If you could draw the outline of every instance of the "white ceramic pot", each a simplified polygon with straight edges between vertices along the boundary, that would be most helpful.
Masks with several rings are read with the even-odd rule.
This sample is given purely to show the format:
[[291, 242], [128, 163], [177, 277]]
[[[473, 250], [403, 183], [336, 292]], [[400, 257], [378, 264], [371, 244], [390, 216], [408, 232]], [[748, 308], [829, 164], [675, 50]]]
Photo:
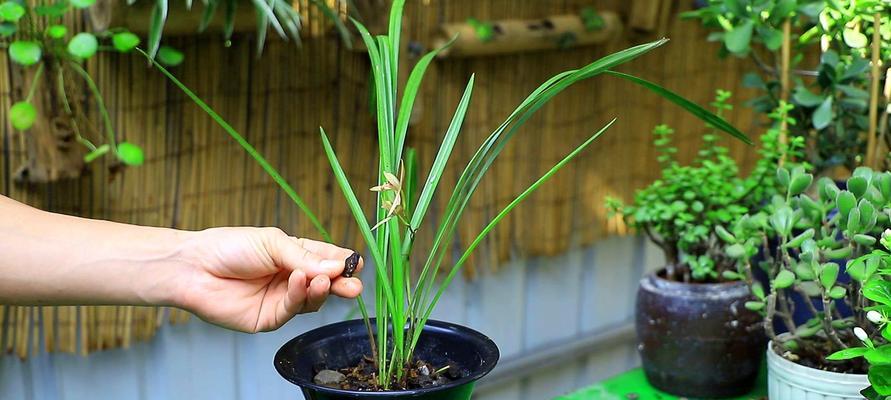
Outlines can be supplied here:
[[824, 371], [800, 365], [786, 359], [778, 355], [773, 351], [771, 341], [768, 345], [767, 354], [768, 376], [768, 391], [770, 400], [828, 400], [863, 399], [859, 392], [870, 385], [866, 374], [847, 374]]

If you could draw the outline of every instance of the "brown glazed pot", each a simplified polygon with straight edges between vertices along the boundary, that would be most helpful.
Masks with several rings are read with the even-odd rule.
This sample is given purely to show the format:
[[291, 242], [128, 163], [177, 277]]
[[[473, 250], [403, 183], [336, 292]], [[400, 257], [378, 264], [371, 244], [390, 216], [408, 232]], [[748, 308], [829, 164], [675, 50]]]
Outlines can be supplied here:
[[651, 384], [661, 390], [679, 396], [713, 398], [739, 396], [751, 390], [759, 371], [766, 341], [760, 326], [761, 317], [743, 306], [751, 297], [749, 288], [742, 282], [707, 284], [685, 283], [666, 280], [662, 269], [659, 273], [647, 275], [641, 280], [637, 295], [636, 312], [636, 327], [639, 351], [646, 376]]

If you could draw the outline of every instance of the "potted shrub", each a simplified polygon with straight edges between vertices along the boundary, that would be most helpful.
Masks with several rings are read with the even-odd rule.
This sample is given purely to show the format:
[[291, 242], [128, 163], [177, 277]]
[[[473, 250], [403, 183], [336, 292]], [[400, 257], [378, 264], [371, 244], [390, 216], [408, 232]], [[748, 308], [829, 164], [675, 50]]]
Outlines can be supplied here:
[[[611, 126], [612, 121], [576, 148], [514, 199], [490, 221], [467, 247], [442, 280], [438, 279], [444, 253], [452, 250], [457, 223], [481, 179], [519, 127], [550, 99], [574, 83], [604, 73], [623, 78], [652, 90], [720, 129], [748, 142], [744, 136], [721, 118], [665, 89], [639, 78], [609, 70], [664, 44], [664, 40], [633, 47], [607, 56], [580, 69], [563, 72], [543, 83], [485, 140], [461, 174], [451, 194], [446, 209], [441, 209], [430, 254], [412, 254], [415, 232], [426, 227], [422, 224], [461, 129], [475, 79], [471, 77], [423, 185], [415, 188], [416, 159], [406, 145], [409, 117], [425, 70], [442, 49], [434, 50], [420, 59], [403, 87], [399, 90], [398, 70], [403, 1], [394, 1], [390, 18], [389, 35], [373, 38], [361, 24], [356, 23], [370, 55], [375, 91], [379, 146], [379, 184], [370, 189], [378, 193], [373, 225], [367, 218], [365, 209], [359, 203], [325, 132], [321, 131], [321, 140], [335, 176], [371, 255], [377, 280], [374, 296], [376, 318], [371, 318], [362, 296], [358, 300], [362, 319], [324, 326], [297, 337], [285, 344], [275, 356], [274, 366], [285, 379], [300, 386], [307, 399], [413, 398], [458, 400], [470, 398], [475, 382], [493, 368], [498, 358], [498, 349], [492, 341], [472, 329], [428, 319], [437, 302], [468, 258], [491, 230], [513, 209]], [[314, 224], [324, 239], [330, 241], [330, 236], [292, 187], [248, 142], [205, 103], [162, 67], [155, 65], [225, 129], [273, 178]], [[344, 274], [353, 274], [359, 262], [356, 254], [345, 261]], [[418, 261], [419, 276], [411, 280], [413, 261]]]
[[[879, 331], [867, 326], [868, 335], [863, 329], [869, 318], [880, 322], [886, 319], [888, 298], [881, 296], [885, 278], [876, 278], [884, 259], [873, 250], [881, 233], [890, 226], [891, 173], [874, 171], [860, 166], [844, 184], [845, 190], [828, 178], [818, 180], [811, 195], [806, 193], [814, 178], [803, 166], [777, 169], [777, 179], [786, 190], [760, 212], [742, 217], [722, 237], [727, 244], [726, 251], [737, 259], [737, 273], [745, 277], [757, 299], [746, 304], [747, 308], [761, 312], [765, 332], [770, 340], [768, 347], [769, 391], [772, 400], [811, 398], [861, 398], [860, 391], [868, 386], [866, 363], [856, 355], [873, 355], [859, 348]], [[751, 278], [756, 267], [766, 272], [770, 279], [767, 290]], [[801, 325], [793, 319], [796, 305], [806, 308], [811, 317]], [[761, 248], [763, 259], [754, 266], [751, 258]], [[883, 318], [876, 318], [874, 310], [879, 310]], [[807, 300], [795, 302], [793, 296]], [[877, 344], [885, 340], [879, 335]]]
[[[717, 145], [714, 131], [705, 135], [701, 149], [691, 165], [682, 165], [676, 160], [671, 138], [673, 130], [662, 124], [652, 131], [663, 176], [648, 187], [637, 192], [632, 203], [626, 204], [609, 197], [606, 203], [611, 213], [620, 215], [634, 229], [645, 234], [664, 251], [666, 266], [643, 278], [638, 289], [636, 308], [636, 325], [639, 352], [645, 374], [652, 385], [672, 394], [697, 397], [727, 397], [742, 394], [751, 389], [761, 364], [761, 348], [764, 342], [763, 335], [752, 327], [758, 324], [760, 316], [742, 307], [751, 296], [745, 282], [740, 282], [734, 259], [727, 254], [715, 228], [733, 221], [759, 206], [776, 191], [773, 172], [786, 147], [779, 142], [780, 129], [772, 129], [762, 136], [761, 158], [749, 177], [740, 177], [736, 162], [727, 155], [727, 148]], [[719, 90], [714, 105], [719, 113], [732, 108], [727, 102], [731, 93]], [[785, 118], [785, 113], [776, 113], [775, 119]]]

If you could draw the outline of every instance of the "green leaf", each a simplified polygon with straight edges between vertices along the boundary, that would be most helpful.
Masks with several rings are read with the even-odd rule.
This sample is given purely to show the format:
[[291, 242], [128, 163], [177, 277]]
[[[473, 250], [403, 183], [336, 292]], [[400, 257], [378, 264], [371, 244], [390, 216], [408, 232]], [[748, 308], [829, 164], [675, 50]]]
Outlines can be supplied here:
[[10, 44], [8, 51], [10, 58], [15, 62], [24, 66], [30, 66], [35, 64], [41, 59], [42, 53], [40, 45], [37, 42], [16, 40]]
[[743, 259], [747, 257], [747, 254], [745, 248], [742, 244], [736, 243], [726, 247], [725, 251], [728, 257], [736, 259]]
[[778, 167], [776, 173], [776, 178], [778, 183], [784, 188], [788, 188], [791, 179], [789, 170], [782, 167]]
[[746, 54], [749, 50], [754, 25], [752, 20], [748, 20], [741, 25], [735, 27], [724, 35], [724, 44], [731, 53], [738, 54]]
[[0, 22], [0, 37], [6, 38], [15, 34], [19, 30], [16, 24], [8, 22]]
[[819, 130], [826, 128], [831, 122], [833, 117], [832, 107], [833, 101], [833, 97], [829, 95], [814, 112], [812, 116], [812, 123], [814, 127]]
[[777, 29], [769, 28], [764, 29], [759, 31], [761, 38], [765, 45], [769, 50], [774, 51], [782, 47], [783, 39], [783, 35], [781, 31]]
[[852, 209], [848, 215], [846, 229], [848, 234], [851, 235], [856, 234], [862, 231], [862, 226], [860, 222], [860, 210], [856, 208]]
[[789, 193], [794, 196], [804, 192], [810, 185], [813, 179], [813, 174], [804, 174], [802, 175], [797, 175], [791, 182], [789, 188]]
[[765, 303], [760, 301], [748, 301], [744, 304], [746, 308], [752, 311], [758, 311], [762, 310], [765, 306]]
[[891, 345], [885, 345], [870, 350], [865, 353], [864, 356], [871, 365], [887, 365], [891, 364]]
[[24, 130], [31, 128], [36, 120], [37, 114], [36, 108], [31, 103], [25, 102], [17, 102], [9, 109], [9, 117], [12, 125], [15, 129]]
[[816, 278], [812, 267], [807, 263], [802, 262], [795, 264], [794, 271], [798, 278], [804, 280], [812, 280]]
[[70, 4], [76, 8], [83, 9], [87, 8], [93, 5], [94, 4], [96, 0], [69, 0]]
[[113, 35], [112, 38], [113, 47], [120, 52], [128, 52], [135, 48], [140, 42], [140, 40], [138, 36], [130, 32], [121, 32]]
[[[665, 88], [635, 76], [610, 70], [605, 71], [605, 73], [620, 77], [643, 86], [684, 109], [700, 119], [707, 124], [727, 133], [749, 145], [754, 144], [747, 136], [723, 119], [689, 100]], [[653, 42], [648, 45], [651, 45], [662, 42]], [[613, 54], [618, 55], [619, 53]]]
[[[147, 52], [152, 60], [158, 54], [160, 46], [160, 42], [164, 26], [165, 25], [168, 13], [168, 0], [155, 0], [155, 4], [152, 9], [150, 16], [150, 22], [148, 42], [148, 52]], [[227, 0], [227, 5], [230, 4]], [[210, 3], [217, 3], [215, 1]]]
[[63, 25], [52, 25], [47, 28], [46, 32], [48, 36], [54, 39], [62, 39], [67, 33], [67, 28]]
[[171, 47], [165, 45], [160, 47], [157, 54], [157, 58], [159, 62], [166, 66], [170, 67], [174, 67], [180, 65], [184, 61], [184, 57], [183, 53]]
[[872, 386], [879, 394], [884, 396], [891, 395], [891, 366], [887, 365], [874, 365], [869, 367], [868, 376], [869, 380]]
[[120, 161], [129, 166], [141, 166], [144, 162], [144, 154], [142, 148], [129, 142], [122, 142], [117, 145], [117, 156]]
[[824, 97], [814, 94], [802, 86], [797, 86], [792, 97], [795, 102], [800, 105], [806, 107], [815, 107], [819, 105], [825, 101]]
[[754, 296], [759, 299], [763, 300], [765, 298], [765, 294], [764, 290], [762, 286], [759, 282], [754, 282], [751, 286], [751, 290]]
[[111, 148], [109, 144], [103, 144], [90, 152], [84, 156], [84, 163], [90, 163], [95, 160], [107, 153]]
[[886, 281], [878, 277], [868, 280], [862, 289], [862, 294], [868, 299], [881, 304], [891, 306], [891, 282]]
[[69, 42], [67, 48], [68, 53], [80, 59], [86, 59], [94, 55], [98, 49], [98, 40], [92, 33], [82, 32], [75, 35]]
[[847, 216], [852, 211], [857, 204], [857, 200], [853, 193], [844, 189], [843, 191], [840, 191], [836, 197], [836, 204], [839, 214]]
[[825, 290], [830, 290], [835, 284], [837, 280], [839, 271], [839, 265], [835, 263], [827, 263], [823, 265], [820, 274], [820, 281], [823, 286]]
[[790, 287], [795, 281], [795, 276], [790, 270], [782, 269], [777, 275], [773, 282], [773, 285], [775, 288], [782, 289]]
[[23, 6], [15, 2], [11, 1], [6, 1], [0, 5], [0, 20], [12, 22], [16, 22], [24, 16], [26, 10]]
[[856, 30], [849, 28], [845, 28], [843, 32], [843, 37], [844, 41], [849, 47], [857, 49], [866, 47], [868, 40], [865, 34], [864, 34], [858, 30]]
[[873, 237], [868, 235], [862, 234], [857, 234], [853, 236], [852, 240], [858, 244], [862, 245], [863, 246], [871, 246], [875, 244], [877, 239]]
[[853, 176], [847, 180], [847, 188], [852, 194], [858, 198], [861, 198], [865, 194], [868, 187], [868, 182], [866, 178], [861, 176]]
[[839, 300], [845, 297], [846, 293], [846, 289], [843, 287], [839, 286], [835, 286], [829, 291], [828, 296], [833, 299]]
[[732, 244], [736, 243], [736, 238], [728, 231], [723, 227], [723, 226], [719, 225], [715, 227], [715, 231], [718, 237], [725, 242]]
[[853, 347], [838, 351], [825, 358], [828, 360], [835, 361], [846, 360], [861, 357], [865, 355], [869, 349], [865, 347]]

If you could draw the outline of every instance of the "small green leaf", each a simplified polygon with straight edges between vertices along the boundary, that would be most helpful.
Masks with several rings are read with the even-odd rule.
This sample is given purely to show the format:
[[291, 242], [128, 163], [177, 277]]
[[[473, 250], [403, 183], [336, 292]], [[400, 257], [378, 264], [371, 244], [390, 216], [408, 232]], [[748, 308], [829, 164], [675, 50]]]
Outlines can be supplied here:
[[814, 112], [812, 116], [812, 123], [814, 127], [819, 130], [826, 128], [831, 122], [833, 117], [832, 107], [833, 101], [833, 97], [829, 95]]
[[762, 286], [759, 282], [754, 282], [751, 287], [751, 290], [753, 294], [756, 298], [764, 300], [763, 299], [765, 298], [765, 294], [764, 290]]
[[873, 389], [883, 396], [891, 395], [891, 366], [887, 365], [874, 365], [869, 367], [868, 377]]
[[852, 240], [857, 243], [864, 246], [871, 246], [875, 244], [877, 239], [873, 237], [868, 235], [862, 234], [857, 234], [853, 236]]
[[12, 22], [16, 22], [24, 16], [26, 10], [23, 6], [15, 2], [11, 1], [6, 1], [0, 5], [0, 20]]
[[820, 274], [820, 281], [823, 286], [825, 290], [830, 290], [835, 284], [837, 280], [839, 271], [839, 265], [835, 263], [827, 263], [823, 265]]
[[11, 43], [8, 50], [9, 55], [12, 60], [17, 63], [26, 66], [34, 65], [41, 59], [42, 53], [41, 47], [37, 42], [17, 40]]
[[822, 252], [828, 259], [835, 260], [840, 259], [844, 259], [850, 256], [853, 251], [851, 247], [847, 246], [836, 249], [826, 250]]
[[0, 22], [0, 37], [6, 38], [15, 34], [19, 30], [16, 24], [9, 22]]
[[806, 190], [810, 185], [813, 179], [813, 174], [803, 174], [801, 175], [797, 175], [791, 182], [789, 188], [789, 193], [794, 196], [800, 194]]
[[789, 270], [783, 269], [777, 275], [773, 282], [774, 287], [780, 289], [788, 288], [794, 283], [795, 279], [795, 275]]
[[137, 46], [140, 42], [139, 37], [134, 34], [130, 32], [121, 32], [113, 35], [112, 39], [113, 47], [120, 52], [128, 52]]
[[726, 270], [722, 272], [722, 276], [724, 279], [731, 280], [737, 280], [741, 279], [741, 277], [739, 273], [733, 271], [727, 270]]
[[844, 298], [846, 294], [846, 290], [844, 287], [838, 286], [834, 286], [829, 292], [828, 294], [830, 298], [838, 300]]
[[747, 20], [743, 24], [735, 27], [724, 35], [724, 44], [731, 53], [738, 54], [746, 54], [749, 50], [754, 25], [752, 20]]
[[788, 249], [791, 248], [795, 248], [799, 247], [803, 244], [805, 240], [813, 238], [815, 234], [815, 230], [813, 228], [809, 228], [786, 243], [783, 247]]
[[863, 295], [868, 299], [881, 304], [891, 306], [891, 283], [878, 277], [867, 281], [862, 290]]
[[744, 304], [746, 308], [752, 311], [758, 311], [762, 310], [765, 306], [766, 305], [762, 302], [758, 301], [748, 301]]
[[848, 234], [856, 234], [862, 231], [862, 226], [860, 222], [861, 218], [860, 210], [856, 208], [851, 210], [848, 216], [846, 228]]
[[851, 192], [855, 197], [860, 198], [865, 194], [868, 188], [869, 184], [866, 178], [862, 176], [853, 176], [847, 180], [847, 190]]
[[864, 356], [869, 349], [865, 347], [853, 347], [838, 351], [825, 358], [828, 360], [835, 361], [846, 360]]
[[868, 362], [873, 365], [887, 365], [891, 364], [891, 345], [885, 345], [874, 349], [871, 349], [867, 352], [864, 355]]
[[733, 244], [736, 243], [736, 238], [728, 231], [723, 227], [723, 226], [719, 225], [715, 227], [715, 231], [718, 237], [725, 242]]
[[725, 250], [728, 257], [736, 259], [742, 259], [746, 257], [746, 253], [745, 248], [743, 245], [737, 243], [729, 246]]
[[69, 54], [81, 59], [86, 59], [94, 55], [98, 49], [98, 40], [92, 33], [82, 32], [75, 35], [69, 42], [67, 48]]
[[27, 102], [17, 102], [9, 109], [9, 116], [11, 123], [15, 129], [24, 130], [31, 128], [36, 120], [37, 112], [34, 106]]
[[56, 39], [60, 39], [65, 36], [67, 32], [67, 28], [63, 25], [52, 25], [47, 28], [46, 32], [49, 37]]
[[103, 144], [91, 152], [90, 152], [84, 156], [84, 162], [89, 163], [95, 160], [105, 154], [110, 150], [110, 146], [107, 144]]
[[157, 60], [165, 66], [174, 67], [182, 63], [184, 59], [183, 53], [171, 47], [165, 45], [160, 47], [157, 56]]
[[815, 107], [822, 103], [825, 100], [824, 97], [814, 94], [802, 86], [798, 86], [795, 90], [792, 99], [798, 104], [805, 107]]
[[139, 146], [126, 142], [121, 142], [117, 147], [117, 156], [124, 164], [132, 166], [138, 166], [144, 164], [144, 155], [143, 151]]
[[846, 190], [842, 190], [844, 191], [840, 191], [836, 197], [836, 205], [840, 214], [847, 216], [854, 208], [857, 204], [854, 194]]
[[859, 31], [849, 28], [845, 28], [843, 32], [843, 38], [846, 44], [852, 48], [856, 49], [866, 47], [868, 41], [866, 35]]
[[96, 0], [69, 0], [70, 4], [76, 8], [78, 8], [82, 9], [87, 8], [91, 6], [95, 3]]
[[790, 183], [790, 173], [788, 169], [782, 167], [778, 167], [776, 174], [777, 182], [786, 189]]
[[795, 265], [794, 271], [796, 275], [799, 279], [806, 280], [812, 280], [816, 278], [816, 276], [813, 271], [813, 268], [809, 264], [801, 262]]

